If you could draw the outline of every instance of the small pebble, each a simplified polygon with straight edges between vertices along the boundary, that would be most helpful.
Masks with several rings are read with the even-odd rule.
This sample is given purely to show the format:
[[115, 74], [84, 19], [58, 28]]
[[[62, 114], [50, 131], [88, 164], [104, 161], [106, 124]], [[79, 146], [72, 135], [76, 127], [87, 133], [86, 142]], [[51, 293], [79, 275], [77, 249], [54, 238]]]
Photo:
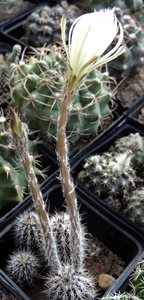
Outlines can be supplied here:
[[100, 274], [98, 281], [99, 286], [101, 289], [106, 290], [112, 286], [112, 285], [115, 281], [115, 280], [111, 275], [105, 274]]

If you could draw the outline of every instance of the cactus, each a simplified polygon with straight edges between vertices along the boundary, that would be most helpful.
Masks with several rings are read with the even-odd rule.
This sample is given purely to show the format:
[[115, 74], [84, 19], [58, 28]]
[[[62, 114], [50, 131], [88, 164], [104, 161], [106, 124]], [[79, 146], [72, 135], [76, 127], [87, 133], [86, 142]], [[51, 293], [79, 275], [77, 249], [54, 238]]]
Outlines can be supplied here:
[[60, 270], [56, 273], [52, 273], [49, 277], [45, 278], [46, 280], [46, 284], [45, 282], [46, 289], [45, 293], [48, 298], [46, 299], [57, 299], [72, 300], [74, 299], [79, 300], [94, 299], [96, 295], [92, 278], [86, 270], [73, 270], [73, 268], [72, 267], [68, 265], [64, 265], [61, 271]]
[[11, 254], [7, 262], [6, 269], [7, 274], [9, 275], [11, 279], [12, 279], [17, 283], [19, 287], [23, 287], [26, 285], [30, 286], [30, 287], [34, 285], [36, 280], [37, 280], [40, 275], [41, 269], [41, 264], [38, 257], [33, 253], [29, 250], [30, 251], [24, 250], [18, 250]]
[[17, 247], [18, 245], [19, 249], [22, 249], [36, 251], [40, 252], [40, 251], [42, 247], [42, 235], [40, 223], [38, 217], [36, 213], [32, 211], [33, 212], [25, 212], [17, 217], [15, 223], [14, 229], [15, 243]]
[[140, 174], [140, 173], [143, 174], [144, 170], [144, 137], [142, 136], [137, 132], [138, 133], [131, 133], [128, 135], [120, 138], [116, 140], [115, 144], [110, 148], [117, 153], [122, 153], [128, 150], [131, 150], [132, 152], [132, 157], [131, 161], [135, 170]]
[[11, 77], [12, 73], [12, 65], [10, 64], [17, 64], [19, 60], [19, 58], [21, 51], [21, 46], [19, 45], [14, 45], [11, 53], [7, 53], [5, 56], [5, 58], [0, 66], [0, 100], [7, 100], [10, 96], [9, 81]]
[[133, 13], [138, 11], [142, 9], [143, 5], [143, 1], [141, 0], [127, 0], [123, 1], [119, 0], [106, 0], [102, 2], [103, 1], [97, 0], [81, 0], [80, 2], [82, 7], [87, 11], [91, 12], [95, 10], [95, 9], [99, 11], [101, 9], [108, 7], [112, 8], [114, 7], [118, 7], [125, 13]]
[[[82, 11], [75, 5], [68, 5], [68, 4], [63, 7], [61, 2], [61, 5], [58, 5], [51, 7], [47, 5], [43, 6], [41, 6], [35, 10], [28, 16], [23, 25], [23, 26], [25, 33], [23, 38], [22, 38], [25, 42], [31, 46], [35, 47], [39, 47], [44, 45], [45, 44], [49, 44], [53, 42], [60, 42], [61, 40], [61, 33], [60, 24], [61, 18], [64, 14], [65, 15], [67, 19], [67, 34], [72, 23], [76, 18], [82, 14]], [[65, 3], [66, 5], [66, 0]]]
[[[144, 51], [144, 35], [143, 30], [133, 16], [127, 14], [123, 14], [122, 9], [121, 11], [119, 7], [116, 7], [115, 10], [117, 18], [120, 21], [124, 31], [123, 46], [124, 44], [126, 45], [125, 52], [119, 57], [113, 60], [112, 62], [108, 63], [108, 67], [109, 73], [110, 75], [119, 79], [137, 72], [138, 68], [142, 65], [143, 61]], [[111, 45], [108, 49], [108, 52], [111, 48]], [[117, 40], [117, 37], [114, 42], [114, 44]]]
[[136, 270], [134, 274], [132, 282], [133, 282], [133, 284], [134, 294], [140, 299], [144, 299], [144, 261], [142, 261], [137, 265]]
[[[22, 169], [20, 160], [18, 159], [16, 151], [12, 144], [11, 132], [9, 126], [10, 125], [6, 122], [6, 118], [1, 116], [0, 121], [1, 119], [0, 126], [0, 176], [1, 180], [0, 197], [0, 210], [7, 207], [12, 205], [12, 206], [16, 203], [22, 200], [27, 189], [27, 182], [24, 171]], [[36, 142], [34, 141], [29, 141], [29, 147], [31, 154], [35, 155], [37, 154], [36, 147]], [[35, 167], [35, 171], [38, 176], [42, 176], [42, 172]], [[33, 160], [34, 162], [34, 158], [33, 156]]]
[[[62, 90], [64, 85], [66, 73], [66, 63], [64, 58], [58, 49], [54, 47], [49, 55], [43, 54], [32, 57], [26, 62], [21, 61], [16, 69], [17, 74], [13, 76], [11, 81], [12, 91], [12, 99], [13, 97], [12, 105], [17, 107], [18, 111], [28, 121], [30, 130], [40, 131], [40, 133], [45, 140], [53, 141], [55, 139], [57, 132], [57, 122], [60, 104], [62, 99]], [[74, 142], [82, 136], [89, 136], [89, 134], [96, 134], [101, 127], [105, 125], [106, 121], [112, 117], [110, 108], [111, 96], [108, 84], [106, 82], [110, 80], [106, 75], [94, 70], [88, 76], [81, 87], [81, 88], [75, 97], [75, 101], [70, 112], [70, 117], [67, 126], [67, 136], [70, 135], [69, 140]]]
[[125, 212], [128, 217], [142, 228], [144, 229], [144, 189], [143, 187], [139, 187], [139, 189], [137, 189], [130, 193], [129, 194], [126, 198], [127, 204], [126, 212]]
[[25, 4], [23, 0], [17, 0], [19, 1], [13, 0], [8, 1], [10, 0], [0, 0], [0, 12], [1, 10], [0, 18], [0, 22], [4, 21], [9, 18], [11, 18], [17, 14], [22, 10], [22, 6], [24, 9]]
[[99, 155], [95, 155], [88, 157], [85, 161], [83, 166], [83, 170], [79, 172], [78, 176], [78, 180], [89, 190], [99, 195], [103, 198], [105, 198], [109, 195], [116, 195], [120, 197], [124, 196], [127, 193], [135, 186], [135, 173], [131, 165], [131, 150], [126, 152], [118, 155], [114, 153], [106, 153]]

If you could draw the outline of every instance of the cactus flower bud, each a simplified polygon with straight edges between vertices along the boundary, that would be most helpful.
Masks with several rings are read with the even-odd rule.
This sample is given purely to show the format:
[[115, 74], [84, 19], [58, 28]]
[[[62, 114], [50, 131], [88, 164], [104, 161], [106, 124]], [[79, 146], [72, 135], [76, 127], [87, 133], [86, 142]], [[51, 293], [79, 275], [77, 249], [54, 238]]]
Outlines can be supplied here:
[[[85, 14], [77, 18], [73, 23], [70, 29], [69, 34], [69, 43], [68, 48], [65, 42], [65, 31], [66, 21], [64, 16], [61, 21], [62, 39], [67, 55], [70, 68], [73, 73], [73, 76], [79, 84], [83, 78], [91, 71], [96, 68], [112, 60], [124, 52], [125, 46], [120, 46], [123, 39], [123, 29], [120, 23], [117, 19], [115, 13], [115, 8], [111, 9], [107, 9]], [[102, 56], [102, 55], [117, 35], [119, 30], [119, 35], [117, 43], [110, 51]]]

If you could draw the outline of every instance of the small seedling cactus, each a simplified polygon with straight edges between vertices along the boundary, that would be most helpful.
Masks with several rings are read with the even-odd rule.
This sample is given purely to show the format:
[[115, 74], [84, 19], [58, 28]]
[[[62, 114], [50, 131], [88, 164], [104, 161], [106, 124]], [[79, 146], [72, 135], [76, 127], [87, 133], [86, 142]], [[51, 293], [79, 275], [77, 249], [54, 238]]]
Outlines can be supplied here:
[[17, 283], [19, 287], [24, 287], [25, 285], [32, 286], [34, 285], [40, 275], [41, 270], [42, 268], [41, 263], [38, 257], [33, 253], [29, 250], [17, 250], [19, 251], [15, 251], [10, 257], [7, 262], [6, 271], [13, 280]]

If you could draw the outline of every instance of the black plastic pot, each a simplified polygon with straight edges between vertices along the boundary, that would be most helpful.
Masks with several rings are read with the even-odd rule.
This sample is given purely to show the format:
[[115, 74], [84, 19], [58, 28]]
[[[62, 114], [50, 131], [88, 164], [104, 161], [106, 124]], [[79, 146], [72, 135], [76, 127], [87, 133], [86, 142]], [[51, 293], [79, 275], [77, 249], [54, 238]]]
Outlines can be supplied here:
[[144, 121], [142, 121], [139, 119], [139, 115], [141, 110], [144, 106], [144, 93], [139, 97], [137, 98], [131, 106], [125, 113], [125, 115], [133, 119], [134, 119], [138, 120], [142, 125], [144, 129]]
[[25, 31], [24, 33], [23, 24], [24, 22], [29, 15], [39, 7], [43, 5], [47, 5], [52, 6], [56, 5], [60, 2], [59, 1], [55, 1], [54, 0], [50, 1], [33, 1], [33, 3], [37, 3], [38, 4], [34, 4], [30, 7], [26, 9], [16, 16], [17, 17], [12, 18], [1, 26], [0, 30], [2, 34], [3, 34], [7, 37], [5, 38], [10, 38], [13, 42], [15, 44], [20, 44], [23, 50], [27, 47], [29, 47], [34, 53], [34, 48], [29, 45], [28, 45], [23, 41], [21, 39], [24, 35]]
[[109, 210], [110, 213], [117, 215], [118, 219], [122, 219], [124, 223], [133, 228], [133, 230], [139, 233], [143, 236], [144, 236], [144, 230], [132, 221], [128, 220], [126, 216], [122, 215], [122, 213], [116, 211], [95, 194], [93, 194], [86, 190], [81, 184], [78, 180], [77, 177], [78, 173], [82, 170], [82, 166], [84, 161], [87, 157], [95, 154], [99, 154], [107, 151], [114, 143], [117, 139], [130, 134], [130, 133], [134, 133], [138, 132], [140, 135], [144, 136], [144, 124], [142, 124], [135, 119], [127, 117], [125, 117], [122, 121], [115, 126], [111, 127], [111, 129], [106, 132], [92, 142], [86, 147], [80, 151], [71, 159], [71, 163], [72, 175], [75, 181], [77, 186], [82, 190], [89, 196], [91, 195], [93, 197], [93, 201], [97, 203], [98, 203], [104, 207]]
[[[84, 222], [87, 226], [89, 231], [95, 236], [97, 236], [100, 240], [120, 257], [124, 260], [126, 267], [116, 281], [106, 293], [123, 292], [127, 285], [129, 276], [134, 269], [138, 261], [142, 260], [142, 255], [144, 248], [144, 238], [138, 233], [124, 223], [114, 215], [104, 206], [101, 203], [94, 201], [92, 196], [88, 195], [81, 189], [77, 188], [76, 192], [80, 209], [83, 216]], [[6, 260], [13, 249], [14, 251], [13, 236], [13, 226], [16, 216], [26, 210], [31, 210], [33, 206], [31, 196], [28, 196], [26, 199], [8, 214], [0, 225], [0, 232], [1, 236], [0, 245], [0, 253], [1, 261], [0, 266], [3, 272], [5, 266]], [[56, 210], [61, 210], [65, 209], [65, 203], [62, 195], [60, 182], [56, 179], [59, 173], [55, 173], [40, 186], [50, 213], [52, 213]], [[6, 285], [10, 284], [11, 288], [10, 291], [18, 300], [28, 300], [29, 298], [23, 294], [23, 292], [10, 280], [2, 273], [2, 277], [6, 281]]]

